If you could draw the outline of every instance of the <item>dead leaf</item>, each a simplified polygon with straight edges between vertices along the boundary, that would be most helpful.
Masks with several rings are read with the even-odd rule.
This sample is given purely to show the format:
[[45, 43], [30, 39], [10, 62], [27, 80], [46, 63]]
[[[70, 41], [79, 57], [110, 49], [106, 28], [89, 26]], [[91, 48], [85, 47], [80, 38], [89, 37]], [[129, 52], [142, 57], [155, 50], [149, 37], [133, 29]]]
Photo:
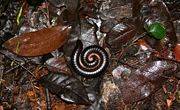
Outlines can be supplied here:
[[121, 47], [133, 39], [134, 36], [136, 31], [136, 28], [134, 28], [134, 24], [132, 24], [134, 23], [130, 24], [130, 21], [124, 21], [123, 23], [119, 23], [115, 25], [107, 35], [108, 40], [107, 41], [108, 45], [109, 44], [112, 49], [112, 53], [117, 53]]
[[176, 61], [180, 62], [180, 43], [177, 43], [174, 49], [175, 57], [176, 57]]
[[13, 38], [7, 41], [3, 44], [4, 47], [20, 56], [37, 56], [46, 54], [53, 51], [54, 50], [60, 47], [67, 41], [70, 28], [66, 26], [55, 26], [57, 27], [48, 28], [44, 29], [34, 32], [25, 33], [19, 36]]
[[28, 97], [34, 97], [35, 95], [36, 94], [32, 91], [29, 91], [26, 93]]
[[42, 86], [47, 88], [51, 92], [66, 102], [78, 104], [83, 104], [87, 105], [90, 104], [89, 99], [84, 86], [82, 82], [74, 77], [72, 76], [67, 75], [63, 73], [50, 73], [48, 74], [43, 76], [39, 81], [39, 82]]
[[170, 108], [170, 107], [172, 103], [172, 99], [168, 99], [166, 100], [168, 108]]
[[70, 75], [72, 75], [69, 73], [71, 73], [66, 61], [64, 56], [56, 58], [55, 57], [48, 59], [45, 63], [46, 67], [47, 65], [48, 70], [50, 70], [52, 72], [61, 72], [66, 73]]
[[0, 105], [0, 110], [4, 110], [2, 105], [1, 107]]
[[[116, 92], [114, 89], [114, 93], [111, 93], [109, 100], [110, 103], [114, 103], [119, 102], [122, 100], [125, 104], [129, 105], [135, 102], [146, 98], [155, 91], [158, 90], [167, 79], [162, 77], [162, 74], [164, 77], [168, 76], [172, 76], [175, 72], [177, 69], [177, 64], [173, 62], [163, 60], [159, 60], [159, 61], [148, 62], [147, 64], [137, 69], [135, 69], [128, 67], [123, 66], [119, 66], [112, 71], [113, 78], [116, 85], [115, 84], [115, 89], [118, 88], [118, 89]], [[113, 98], [118, 96], [122, 96], [119, 99], [115, 100], [115, 98]], [[108, 90], [104, 90], [104, 93]]]
[[141, 39], [139, 41], [138, 39], [138, 44], [142, 50], [146, 51], [146, 50], [150, 49], [150, 47], [146, 42], [145, 40]]
[[63, 103], [57, 103], [52, 106], [53, 110], [65, 110], [65, 104]]
[[83, 105], [67, 104], [60, 102], [55, 102], [57, 103], [52, 103], [52, 110], [85, 110], [83, 107]]

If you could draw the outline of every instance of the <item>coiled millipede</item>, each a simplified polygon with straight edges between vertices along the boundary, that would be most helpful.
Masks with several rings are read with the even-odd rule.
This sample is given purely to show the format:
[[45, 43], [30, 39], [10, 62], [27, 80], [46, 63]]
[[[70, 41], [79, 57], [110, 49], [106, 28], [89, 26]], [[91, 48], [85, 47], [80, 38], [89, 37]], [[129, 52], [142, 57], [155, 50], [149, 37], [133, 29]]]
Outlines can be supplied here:
[[107, 52], [101, 47], [96, 45], [94, 45], [87, 47], [84, 49], [83, 50], [83, 45], [81, 41], [79, 40], [77, 40], [76, 47], [75, 47], [71, 57], [71, 65], [74, 71], [78, 74], [85, 77], [94, 77], [104, 73], [109, 63], [109, 60]]

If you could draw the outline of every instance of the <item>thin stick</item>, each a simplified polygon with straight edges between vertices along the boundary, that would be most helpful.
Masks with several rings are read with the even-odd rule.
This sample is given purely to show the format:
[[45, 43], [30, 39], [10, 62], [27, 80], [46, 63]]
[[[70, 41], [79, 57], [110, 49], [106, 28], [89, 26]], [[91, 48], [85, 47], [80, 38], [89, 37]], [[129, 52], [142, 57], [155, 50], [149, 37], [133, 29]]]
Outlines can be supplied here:
[[48, 110], [52, 110], [51, 105], [51, 101], [49, 91], [46, 87], [45, 89], [46, 97], [47, 109]]
[[0, 53], [2, 54], [9, 59], [13, 61], [18, 65], [22, 67], [24, 69], [32, 76], [34, 76], [32, 77], [36, 79], [35, 75], [29, 70], [21, 64], [15, 60], [15, 59], [8, 56], [1, 52]]

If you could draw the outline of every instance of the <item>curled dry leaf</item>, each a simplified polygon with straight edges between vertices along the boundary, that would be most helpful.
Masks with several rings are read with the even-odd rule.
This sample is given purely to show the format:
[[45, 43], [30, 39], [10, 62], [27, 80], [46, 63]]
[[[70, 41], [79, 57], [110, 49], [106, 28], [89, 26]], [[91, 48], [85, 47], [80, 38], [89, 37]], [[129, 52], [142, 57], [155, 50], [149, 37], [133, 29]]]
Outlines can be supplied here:
[[57, 27], [48, 28], [44, 29], [34, 32], [25, 33], [19, 36], [13, 38], [7, 41], [3, 44], [4, 47], [20, 56], [37, 56], [46, 54], [62, 46], [67, 40], [68, 35], [69, 33], [70, 27], [64, 26], [55, 26]]

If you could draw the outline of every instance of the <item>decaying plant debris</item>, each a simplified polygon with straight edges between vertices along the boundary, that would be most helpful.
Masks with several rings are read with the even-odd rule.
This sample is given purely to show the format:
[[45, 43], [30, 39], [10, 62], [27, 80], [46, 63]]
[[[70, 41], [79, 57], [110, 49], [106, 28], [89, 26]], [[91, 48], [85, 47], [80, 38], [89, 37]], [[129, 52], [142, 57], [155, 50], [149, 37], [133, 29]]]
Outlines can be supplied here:
[[[180, 0], [1, 0], [0, 3], [0, 93], [0, 110], [91, 110], [127, 110], [131, 109], [140, 110], [178, 110], [180, 107], [180, 20]], [[105, 49], [108, 54], [108, 60], [109, 64], [107, 70], [101, 75], [96, 77], [88, 78], [81, 76], [74, 71], [71, 64], [71, 59], [72, 53], [78, 39], [82, 41], [84, 48], [93, 45], [97, 45]], [[150, 28], [154, 22], [156, 28]]]

